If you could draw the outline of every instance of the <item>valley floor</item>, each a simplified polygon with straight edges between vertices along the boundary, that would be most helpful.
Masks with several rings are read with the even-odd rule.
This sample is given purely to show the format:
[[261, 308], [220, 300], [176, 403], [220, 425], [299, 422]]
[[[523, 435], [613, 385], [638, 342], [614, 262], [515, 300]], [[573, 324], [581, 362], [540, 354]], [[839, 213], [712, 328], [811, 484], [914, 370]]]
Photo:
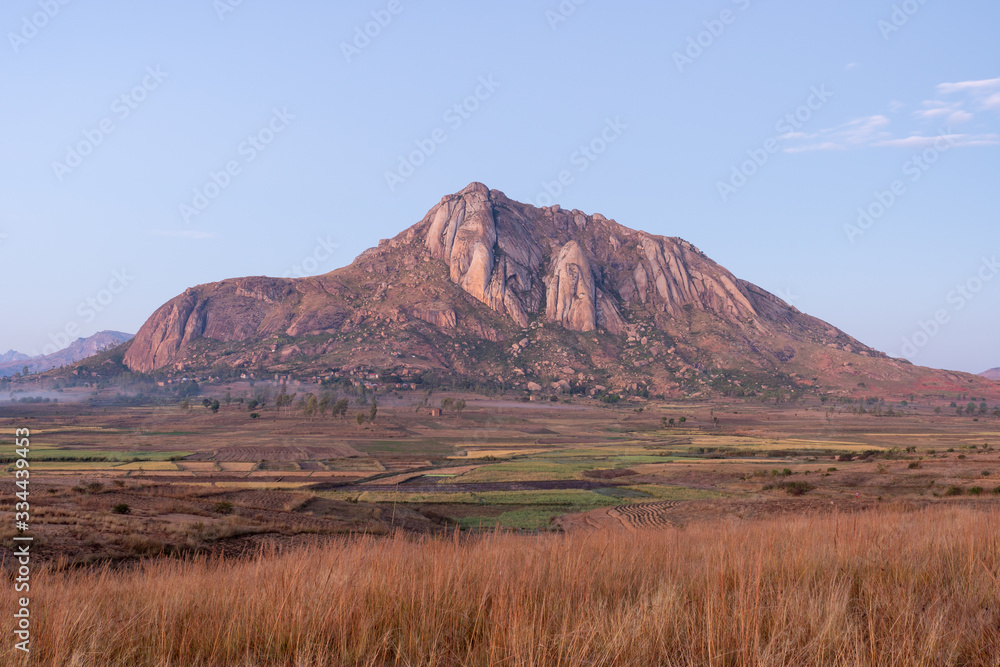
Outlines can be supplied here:
[[[990, 416], [948, 414], [931, 398], [896, 406], [892, 418], [812, 402], [778, 406], [741, 401], [639, 402], [609, 407], [584, 398], [540, 406], [466, 396], [468, 408], [432, 414], [426, 398], [385, 397], [374, 423], [267, 408], [254, 419], [237, 403], [214, 410], [171, 406], [110, 407], [63, 404], [0, 406], [0, 429], [31, 428], [32, 665], [561, 665], [755, 665], [806, 664], [995, 665], [1000, 645], [1000, 422]], [[9, 457], [0, 477], [6, 503], [0, 509], [0, 566], [13, 579], [15, 465]], [[0, 597], [3, 617], [11, 619], [17, 599], [12, 584]], [[0, 664], [21, 664], [11, 644], [0, 646]]]

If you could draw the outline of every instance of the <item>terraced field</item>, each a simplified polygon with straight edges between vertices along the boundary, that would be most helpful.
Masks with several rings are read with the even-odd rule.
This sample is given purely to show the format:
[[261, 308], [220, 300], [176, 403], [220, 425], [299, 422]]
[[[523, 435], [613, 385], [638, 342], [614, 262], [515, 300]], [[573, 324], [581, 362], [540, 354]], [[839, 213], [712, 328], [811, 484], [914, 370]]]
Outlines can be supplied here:
[[680, 501], [658, 501], [654, 502], [644, 502], [614, 507], [607, 510], [608, 516], [618, 520], [624, 527], [631, 530], [640, 529], [656, 529], [679, 525], [677, 521], [670, 520], [670, 511], [678, 505]]

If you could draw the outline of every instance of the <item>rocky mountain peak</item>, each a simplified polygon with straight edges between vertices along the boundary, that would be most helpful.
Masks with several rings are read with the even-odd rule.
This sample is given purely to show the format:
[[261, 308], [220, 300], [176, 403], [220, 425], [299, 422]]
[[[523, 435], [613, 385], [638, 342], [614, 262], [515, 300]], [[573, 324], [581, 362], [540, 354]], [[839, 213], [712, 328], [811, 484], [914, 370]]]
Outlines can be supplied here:
[[[775, 369], [797, 355], [802, 345], [873, 357], [885, 357], [827, 324], [803, 314], [761, 288], [734, 276], [685, 240], [631, 229], [601, 214], [554, 206], [538, 207], [515, 201], [481, 183], [472, 183], [460, 191], [442, 198], [419, 222], [361, 254], [350, 265], [324, 275], [298, 279], [245, 277], [192, 287], [159, 308], [142, 327], [124, 355], [124, 364], [136, 371], [223, 365], [263, 369], [287, 369], [297, 364], [322, 369], [369, 358], [371, 364], [417, 364], [506, 381], [568, 368], [571, 349], [581, 368], [604, 366], [611, 372], [687, 373], [697, 369], [751, 365]], [[533, 344], [522, 344], [529, 330], [541, 330], [561, 341], [547, 352]]]
[[678, 317], [684, 304], [693, 304], [739, 323], [759, 316], [752, 291], [690, 244], [680, 239], [658, 236], [624, 227], [600, 214], [587, 215], [578, 210], [566, 211], [557, 205], [537, 208], [508, 199], [503, 193], [474, 182], [460, 192], [443, 198], [419, 226], [432, 257], [447, 262], [452, 282], [492, 309], [525, 327], [531, 315], [541, 310], [544, 296], [546, 319], [576, 331], [588, 331], [600, 327], [620, 334], [625, 324], [615, 304], [616, 296], [626, 302], [636, 301]]

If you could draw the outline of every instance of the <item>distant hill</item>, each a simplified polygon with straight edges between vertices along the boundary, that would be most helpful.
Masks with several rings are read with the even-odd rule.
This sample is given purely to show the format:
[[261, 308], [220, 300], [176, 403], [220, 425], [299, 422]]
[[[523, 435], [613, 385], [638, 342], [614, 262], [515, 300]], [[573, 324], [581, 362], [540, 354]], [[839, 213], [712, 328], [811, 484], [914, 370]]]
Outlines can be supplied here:
[[1000, 381], [1000, 367], [996, 367], [979, 374], [983, 377], [988, 379]]
[[[79, 338], [67, 347], [52, 354], [32, 357], [13, 351], [7, 353], [0, 358], [0, 376], [9, 376], [22, 371], [26, 365], [31, 373], [39, 373], [50, 369], [68, 365], [104, 350], [118, 345], [132, 339], [133, 334], [111, 331], [102, 331], [86, 338]], [[20, 355], [7, 359], [10, 354]]]
[[7, 352], [0, 355], [0, 364], [26, 360], [31, 358], [31, 356], [11, 349]]
[[[769, 292], [732, 274], [685, 240], [632, 229], [600, 214], [520, 203], [478, 182], [444, 197], [419, 222], [358, 256], [350, 265], [323, 275], [298, 279], [245, 277], [192, 287], [164, 304], [145, 322], [124, 352], [123, 363], [135, 372], [188, 373], [220, 367], [266, 374], [324, 375], [350, 368], [376, 369], [386, 377], [515, 388], [531, 391], [591, 393], [606, 391], [673, 396], [717, 394], [779, 397], [811, 388], [870, 396], [998, 391], [993, 383], [974, 375], [922, 368], [875, 350], [832, 325], [805, 314]], [[650, 211], [652, 219], [661, 220], [667, 211]]]

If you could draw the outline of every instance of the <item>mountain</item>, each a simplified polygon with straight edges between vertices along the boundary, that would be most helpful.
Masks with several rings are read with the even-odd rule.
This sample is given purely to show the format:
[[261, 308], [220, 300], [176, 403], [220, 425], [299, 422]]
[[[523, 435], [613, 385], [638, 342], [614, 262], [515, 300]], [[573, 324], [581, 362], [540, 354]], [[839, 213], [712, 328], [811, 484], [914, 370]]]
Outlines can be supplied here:
[[51, 369], [71, 364], [109, 348], [116, 346], [131, 339], [134, 335], [113, 331], [101, 331], [89, 337], [78, 339], [65, 348], [54, 353], [35, 357], [26, 357], [0, 363], [0, 376], [8, 376], [21, 371], [26, 365], [31, 373], [38, 373]]
[[981, 376], [986, 378], [992, 380], [1000, 381], [1000, 367], [996, 367], [986, 371], [980, 374]]
[[31, 358], [30, 356], [12, 349], [7, 352], [0, 355], [0, 364], [8, 362], [13, 362], [26, 360]]
[[847, 391], [869, 391], [872, 384], [892, 390], [967, 391], [970, 375], [919, 368], [886, 356], [831, 325], [801, 312], [767, 291], [735, 276], [685, 240], [633, 230], [599, 214], [519, 203], [477, 182], [455, 194], [446, 196], [415, 225], [359, 255], [352, 264], [324, 275], [298, 279], [243, 277], [193, 287], [163, 305], [142, 326], [123, 357], [132, 371], [203, 369], [219, 366], [269, 373], [319, 374], [345, 367], [374, 367], [406, 379], [428, 374], [521, 387], [596, 390], [601, 387], [676, 395], [709, 392], [743, 395], [820, 386]]

